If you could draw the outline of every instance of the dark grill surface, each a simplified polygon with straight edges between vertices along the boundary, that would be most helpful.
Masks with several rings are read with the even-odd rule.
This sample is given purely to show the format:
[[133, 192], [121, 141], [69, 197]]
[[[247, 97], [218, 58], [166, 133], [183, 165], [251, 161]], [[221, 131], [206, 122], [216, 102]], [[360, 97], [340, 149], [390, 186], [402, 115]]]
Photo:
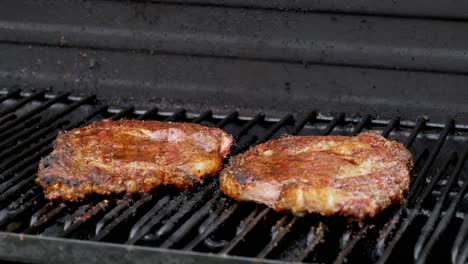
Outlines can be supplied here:
[[[440, 261], [436, 256], [455, 263], [464, 263], [468, 255], [468, 222], [465, 218], [468, 208], [465, 194], [468, 186], [466, 162], [467, 154], [468, 127], [450, 119], [445, 123], [433, 123], [422, 117], [416, 120], [401, 120], [397, 117], [389, 120], [375, 119], [371, 116], [353, 116], [343, 113], [333, 116], [325, 116], [311, 107], [310, 112], [276, 118], [262, 115], [240, 116], [236, 111], [226, 114], [214, 113], [208, 109], [193, 112], [182, 109], [158, 109], [120, 108], [116, 106], [105, 106], [94, 97], [80, 98], [64, 94], [54, 94], [44, 91], [26, 93], [9, 89], [0, 94], [0, 232], [0, 256], [9, 260], [70, 262], [84, 260], [98, 262], [100, 253], [104, 259], [107, 251], [87, 254], [86, 247], [116, 249], [109, 242], [118, 246], [113, 263], [133, 261], [138, 262], [167, 262], [169, 255], [176, 262], [200, 260], [200, 253], [212, 253], [209, 257], [213, 262], [226, 261], [287, 261], [333, 263], [352, 261], [381, 263], [400, 261], [407, 263], [416, 259], [418, 263]], [[106, 197], [93, 197], [80, 203], [49, 203], [44, 200], [41, 188], [34, 183], [39, 159], [51, 152], [53, 141], [58, 131], [72, 129], [103, 118], [119, 119], [123, 118], [193, 122], [224, 129], [237, 138], [234, 154], [244, 151], [250, 146], [286, 133], [305, 135], [351, 135], [367, 130], [378, 130], [386, 137], [400, 141], [412, 151], [415, 161], [411, 189], [404, 204], [393, 206], [373, 219], [358, 223], [339, 217], [324, 217], [313, 215], [302, 217], [276, 213], [262, 205], [234, 202], [219, 192], [217, 179], [209, 180], [194, 189], [180, 192], [169, 187], [160, 188], [149, 194]], [[127, 259], [132, 254], [137, 254], [139, 250], [151, 252], [169, 252], [164, 260], [146, 257]], [[52, 252], [47, 245], [58, 241], [60, 245]]]

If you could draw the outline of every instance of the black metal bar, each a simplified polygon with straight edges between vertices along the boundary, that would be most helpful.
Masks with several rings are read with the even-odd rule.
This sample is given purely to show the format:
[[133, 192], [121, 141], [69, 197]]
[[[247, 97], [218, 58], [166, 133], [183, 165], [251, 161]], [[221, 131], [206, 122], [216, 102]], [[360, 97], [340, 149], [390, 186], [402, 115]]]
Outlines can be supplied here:
[[[463, 167], [468, 156], [468, 146], [462, 154], [459, 160], [455, 169], [447, 182], [442, 195], [439, 199], [434, 207], [428, 220], [424, 226], [418, 240], [415, 245], [414, 250], [414, 257], [417, 262], [422, 263], [419, 259], [426, 259], [428, 255], [428, 252], [437, 239], [434, 236], [435, 232], [430, 236], [429, 240], [427, 240], [433, 229], [435, 224], [441, 213], [442, 207], [448, 195], [451, 188]], [[465, 182], [458, 195], [464, 192], [465, 187], [467, 180]], [[455, 199], [452, 202], [452, 204], [459, 202]]]
[[[468, 247], [467, 241], [468, 227], [468, 217], [465, 213], [465, 217], [464, 220], [457, 233], [457, 235], [451, 251], [451, 257], [452, 263], [456, 264], [460, 258], [460, 262], [465, 262], [467, 257], [463, 258], [463, 257], [465, 249]], [[460, 250], [462, 250], [462, 253], [460, 253]]]
[[[387, 247], [385, 251], [381, 254], [381, 258], [379, 259], [378, 263], [385, 263], [388, 259], [394, 248], [408, 228], [416, 216], [417, 212], [425, 198], [430, 194], [430, 190], [432, 189], [436, 182], [446, 170], [440, 170], [433, 178], [431, 182], [426, 188], [421, 199], [418, 199], [416, 205], [412, 211], [409, 211], [408, 216], [402, 223], [390, 243]], [[458, 162], [457, 167], [452, 173], [450, 178], [455, 177], [459, 174], [458, 166], [463, 165], [464, 163], [463, 159], [466, 159], [466, 152], [463, 157]], [[383, 248], [383, 244], [385, 240], [389, 233], [385, 230], [385, 237], [382, 237], [378, 246]], [[446, 162], [443, 166], [444, 169], [453, 161], [454, 156], [452, 155]], [[449, 186], [445, 188], [451, 188]]]
[[464, 241], [466, 242], [463, 244], [462, 250], [460, 254], [458, 259], [455, 260], [457, 261], [452, 263], [456, 264], [465, 264], [468, 256], [468, 241]]
[[410, 148], [410, 147], [416, 138], [420, 131], [425, 125], [426, 123], [426, 119], [422, 117], [419, 117], [416, 122], [415, 126], [412, 130], [405, 143], [404, 144], [406, 148]]
[[381, 135], [386, 138], [387, 138], [394, 129], [399, 126], [400, 121], [400, 117], [396, 117], [391, 120], [384, 130]]
[[136, 119], [140, 120], [143, 120], [148, 119], [158, 114], [159, 110], [156, 106], [155, 108], [153, 108], [147, 111]]
[[0, 193], [2, 193], [2, 194], [7, 191], [6, 190], [10, 188], [17, 182], [26, 176], [29, 175], [37, 170], [37, 166], [36, 164], [32, 164], [29, 166], [20, 173], [15, 175], [6, 181], [1, 183], [0, 186]]
[[33, 206], [38, 203], [38, 199], [42, 195], [39, 193], [40, 187], [36, 186], [26, 192], [15, 201], [10, 204], [4, 210], [8, 213], [0, 213], [0, 227], [2, 226], [10, 220], [14, 219], [27, 210], [29, 210], [31, 206]]
[[45, 91], [39, 91], [41, 92], [37, 92], [27, 97], [23, 97], [23, 98], [19, 100], [14, 104], [1, 111], [0, 112], [0, 117], [2, 117], [7, 114], [16, 110], [28, 103], [38, 98], [43, 96], [45, 93]]
[[126, 209], [123, 213], [114, 219], [107, 225], [101, 229], [99, 231], [92, 240], [95, 241], [99, 241], [103, 239], [114, 229], [125, 221], [126, 221], [134, 215], [141, 206], [142, 206], [153, 199], [153, 195], [151, 194], [144, 194], [141, 199], [140, 199], [131, 206]]
[[[157, 237], [161, 237], [169, 233], [177, 224], [180, 219], [187, 214], [202, 202], [204, 197], [207, 193], [211, 193], [213, 189], [211, 188], [207, 188], [206, 187], [207, 191], [203, 190], [203, 191], [199, 193], [194, 195], [195, 196], [185, 203], [176, 211], [178, 212], [165, 221], [164, 225], [160, 227], [156, 234]], [[219, 198], [220, 194], [220, 189], [216, 189], [212, 195], [212, 199], [215, 198], [215, 199]]]
[[[165, 217], [176, 210], [179, 205], [190, 195], [190, 192], [186, 191], [168, 204], [167, 201], [160, 204], [156, 204], [146, 215], [145, 213], [145, 218], [141, 218], [132, 228], [128, 239], [126, 244], [134, 244], [137, 242]], [[197, 196], [202, 196], [205, 192], [199, 192]], [[143, 221], [147, 219], [147, 221]]]
[[[65, 122], [62, 122], [50, 127], [45, 127], [34, 133], [27, 139], [23, 140], [7, 149], [8, 150], [4, 152], [0, 152], [0, 158], [3, 159], [9, 155], [17, 152], [33, 143], [45, 135], [52, 132], [65, 124]], [[39, 148], [47, 145], [55, 139], [57, 134], [56, 130], [55, 133], [51, 134], [46, 138], [42, 140], [34, 146], [25, 150], [22, 150], [19, 155], [7, 159], [2, 162], [0, 168], [5, 168], [5, 164], [9, 164], [21, 156], [28, 155]], [[91, 114], [86, 117], [86, 119], [75, 122], [62, 129], [66, 131], [79, 126], [87, 123], [91, 120], [96, 117], [108, 108], [104, 106], [95, 111]]]
[[[40, 122], [37, 126], [27, 129], [23, 130], [23, 127], [18, 127], [18, 130], [15, 135], [0, 143], [0, 149], [5, 149], [5, 147], [15, 143], [21, 138], [29, 136], [39, 132], [38, 129], [41, 128], [48, 129], [50, 125], [54, 123], [59, 119], [63, 117], [77, 108], [87, 103], [89, 103], [95, 100], [95, 96], [91, 96], [86, 98], [79, 101], [75, 102], [54, 116], [44, 121]], [[4, 137], [3, 133], [0, 137]]]
[[415, 196], [415, 189], [419, 186], [421, 182], [425, 177], [431, 167], [432, 166], [435, 159], [439, 153], [441, 148], [444, 143], [446, 138], [451, 131], [453, 130], [454, 126], [454, 122], [453, 120], [449, 120], [446, 124], [439, 137], [435, 145], [434, 149], [430, 154], [423, 168], [416, 178], [414, 182], [412, 182], [412, 187], [411, 185], [410, 191], [406, 199], [404, 200], [406, 201], [410, 204], [412, 203]]
[[5, 128], [4, 130], [1, 130], [9, 133], [5, 133], [5, 136], [9, 136], [10, 134], [9, 130], [15, 127], [15, 126], [22, 125], [22, 127], [26, 127], [24, 128], [30, 127], [39, 122], [42, 118], [41, 116], [35, 116], [31, 118], [28, 120], [26, 120], [15, 125], [11, 125], [9, 124], [16, 123], [17, 119], [13, 119], [16, 118], [16, 114], [12, 114], [12, 115], [5, 116], [6, 118], [10, 119], [10, 116], [12, 117], [13, 122], [5, 122], [3, 123]]
[[235, 140], [237, 141], [255, 125], [259, 122], [263, 121], [265, 117], [265, 116], [263, 113], [259, 113], [250, 120], [249, 119], [248, 123], [243, 126], [240, 130], [234, 137]]
[[[162, 198], [149, 210], [133, 225], [129, 233], [129, 237], [127, 243], [134, 243], [133, 241], [129, 242], [129, 241], [134, 239], [136, 237], [135, 236], [139, 234], [141, 229], [146, 226], [146, 225], [153, 217], [156, 214], [164, 207], [166, 206], [170, 199], [169, 195], [167, 195]], [[184, 196], [180, 195], [177, 198], [172, 200], [170, 206], [172, 205], [172, 208], [175, 208], [175, 206], [179, 205]], [[168, 213], [165, 213], [169, 210], [167, 208], [164, 212], [164, 216], [159, 217], [161, 218], [163, 217]]]
[[59, 205], [50, 211], [46, 214], [41, 216], [27, 228], [25, 229], [24, 233], [29, 234], [36, 232], [39, 228], [43, 226], [49, 222], [53, 220], [62, 212], [68, 207], [65, 203], [60, 203]]
[[226, 220], [235, 212], [239, 205], [240, 204], [236, 203], [225, 209], [217, 219], [193, 240], [184, 247], [183, 250], [191, 250], [207, 237], [210, 234], [214, 231]]
[[351, 134], [353, 136], [357, 135], [359, 133], [363, 130], [366, 125], [368, 125], [371, 119], [371, 116], [368, 114], [363, 117], [362, 117], [356, 126]]
[[101, 231], [107, 224], [109, 222], [119, 215], [119, 213], [123, 211], [127, 208], [130, 207], [134, 200], [129, 197], [130, 196], [125, 196], [124, 198], [117, 201], [117, 205], [108, 213], [104, 216], [101, 219], [96, 225], [95, 230], [95, 235], [98, 235]]
[[221, 120], [217, 125], [218, 128], [221, 128], [225, 126], [229, 123], [234, 119], [238, 117], [238, 113], [239, 112], [235, 111], [231, 113]]
[[91, 208], [84, 214], [77, 216], [73, 217], [72, 220], [69, 225], [65, 225], [63, 231], [57, 234], [57, 237], [65, 237], [67, 236], [76, 230], [84, 224], [95, 217], [101, 212], [106, 210], [108, 206], [108, 202], [107, 200], [103, 200], [98, 203]]
[[12, 91], [8, 91], [6, 95], [4, 95], [1, 97], [0, 98], [0, 103], [2, 103], [4, 101], [13, 97], [16, 97], [20, 95], [21, 90], [17, 89], [16, 89]]
[[134, 107], [132, 106], [122, 110], [116, 114], [111, 117], [110, 120], [118, 120], [129, 115], [133, 113], [134, 109]]
[[0, 202], [4, 201], [10, 197], [16, 194], [17, 194], [18, 191], [23, 188], [27, 185], [32, 183], [32, 181], [36, 176], [37, 175], [32, 175], [28, 177], [15, 184], [14, 186], [10, 188], [6, 191], [4, 193], [0, 194]]
[[305, 117], [298, 122], [297, 123], [293, 129], [290, 134], [293, 135], [295, 135], [299, 133], [304, 127], [307, 123], [311, 122], [315, 122], [317, 117], [317, 114], [314, 110], [313, 112], [309, 112]]
[[366, 224], [349, 240], [344, 247], [338, 254], [337, 258], [335, 259], [334, 264], [338, 264], [345, 263], [347, 259], [347, 256], [351, 253], [358, 241], [362, 239], [365, 235], [369, 228], [369, 224]]
[[0, 124], [5, 124], [1, 126], [0, 127], [0, 131], [6, 131], [6, 130], [23, 122], [29, 118], [33, 117], [40, 113], [51, 106], [56, 103], [67, 99], [69, 95], [69, 93], [65, 93], [65, 94], [60, 95], [53, 98], [43, 103], [19, 117], [18, 117], [13, 121], [6, 123], [4, 123], [6, 118], [7, 119], [11, 117], [9, 116], [16, 116], [16, 115], [12, 113], [12, 114], [0, 118]]
[[323, 239], [325, 235], [326, 225], [321, 222], [316, 226], [311, 226], [311, 229], [310, 229], [306, 239], [306, 244], [305, 246], [297, 256], [292, 259], [292, 261], [301, 262], [308, 256]]
[[294, 120], [293, 116], [290, 114], [289, 114], [285, 116], [276, 123], [274, 124], [272, 128], [256, 141], [257, 144], [261, 143], [271, 138], [280, 128]]
[[208, 118], [211, 118], [212, 116], [212, 111], [210, 110], [208, 110], [206, 111], [201, 114], [191, 122], [196, 123], [200, 123], [204, 120]]
[[174, 114], [164, 120], [167, 122], [179, 122], [185, 120], [186, 116], [186, 111], [185, 109], [181, 109], [177, 111]]
[[276, 247], [279, 242], [290, 230], [293, 225], [294, 225], [298, 218], [294, 216], [291, 220], [286, 223], [287, 217], [288, 216], [283, 216], [280, 220], [279, 219], [273, 228], [272, 227], [271, 235], [271, 239], [269, 243], [265, 246], [259, 254], [257, 254], [257, 258], [263, 258], [267, 257], [270, 252]]
[[8, 126], [8, 124], [6, 123], [10, 122], [16, 118], [17, 118], [17, 115], [15, 113], [11, 113], [11, 114], [6, 115], [1, 118], [0, 119], [0, 124], [4, 124], [1, 126]]
[[[466, 193], [468, 186], [468, 181], [464, 181], [464, 183], [461, 188], [456, 197], [452, 201], [450, 206], [432, 234], [429, 240], [421, 251], [420, 255], [416, 262], [417, 263], [424, 263], [429, 255], [431, 250], [442, 234], [446, 230], [454, 215], [457, 207], [459, 203], [462, 198]], [[459, 259], [459, 264], [460, 262], [464, 259]]]
[[244, 225], [239, 229], [239, 233], [220, 251], [220, 254], [228, 254], [240, 241], [244, 239], [247, 234], [261, 221], [263, 217], [267, 215], [271, 210], [268, 206], [261, 211], [259, 212], [254, 211], [246, 218], [245, 225]]
[[333, 118], [327, 126], [325, 130], [323, 131], [323, 135], [329, 135], [333, 130], [336, 126], [342, 122], [343, 122], [344, 118], [345, 118], [345, 114], [343, 113], [339, 113], [338, 115]]
[[40, 187], [38, 186], [34, 186], [34, 187], [30, 189], [26, 192], [21, 195], [18, 199], [8, 205], [8, 210], [13, 210], [17, 209], [27, 200], [33, 196], [39, 193], [40, 189]]
[[421, 206], [423, 201], [429, 196], [432, 189], [435, 184], [442, 175], [444, 173], [445, 173], [450, 163], [452, 163], [457, 159], [457, 155], [453, 154], [443, 165], [441, 170], [432, 178], [430, 183], [426, 186], [421, 197], [413, 207], [412, 205], [413, 210], [409, 210], [407, 217], [403, 221], [398, 229], [388, 247], [392, 248], [385, 250], [385, 243], [387, 239], [390, 235], [403, 216], [403, 212], [406, 211], [409, 206], [411, 207], [411, 204], [404, 203], [400, 208], [394, 215], [384, 226], [381, 232], [375, 248], [375, 252], [377, 256], [381, 256], [382, 262], [383, 264], [389, 256], [384, 256], [384, 254], [388, 254], [396, 245], [416, 216], [418, 211]]
[[184, 237], [200, 220], [208, 214], [213, 206], [213, 205], [219, 197], [215, 196], [215, 197], [211, 198], [202, 208], [195, 213], [181, 226], [159, 247], [164, 248], [168, 248], [170, 247]]

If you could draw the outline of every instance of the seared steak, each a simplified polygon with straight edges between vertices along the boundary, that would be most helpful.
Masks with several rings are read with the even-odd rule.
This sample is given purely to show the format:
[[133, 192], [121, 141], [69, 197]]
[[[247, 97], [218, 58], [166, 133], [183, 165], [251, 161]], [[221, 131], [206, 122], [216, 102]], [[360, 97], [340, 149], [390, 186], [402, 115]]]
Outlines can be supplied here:
[[201, 181], [203, 177], [214, 175], [222, 168], [222, 160], [230, 154], [233, 138], [225, 132], [216, 128], [211, 128], [196, 124], [125, 120], [117, 121], [105, 121], [94, 122], [85, 127], [59, 133], [52, 153], [40, 161], [38, 174], [36, 182], [44, 188], [46, 198], [53, 200], [57, 199], [75, 201], [94, 193], [103, 195], [125, 192], [147, 192], [163, 184], [168, 184], [183, 188], [189, 187]]
[[391, 204], [401, 202], [404, 195], [408, 190], [410, 182], [410, 171], [413, 165], [411, 154], [404, 146], [395, 141], [390, 141], [374, 132], [365, 132], [354, 137], [340, 136], [288, 136], [258, 145], [244, 153], [231, 158], [229, 165], [222, 170], [220, 178], [220, 185], [223, 192], [234, 199], [263, 203], [279, 211], [290, 211], [298, 215], [309, 213], [318, 213], [324, 215], [340, 214], [360, 219], [374, 215]]

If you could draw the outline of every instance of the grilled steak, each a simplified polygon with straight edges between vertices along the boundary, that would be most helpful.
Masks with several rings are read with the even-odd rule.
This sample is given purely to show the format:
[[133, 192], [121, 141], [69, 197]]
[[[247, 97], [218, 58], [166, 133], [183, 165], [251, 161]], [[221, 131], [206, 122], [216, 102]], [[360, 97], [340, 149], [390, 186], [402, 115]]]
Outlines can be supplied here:
[[365, 132], [354, 137], [338, 136], [287, 136], [276, 140], [272, 140], [254, 147], [242, 154], [232, 157], [227, 167], [221, 171], [220, 185], [223, 192], [234, 199], [263, 203], [279, 211], [290, 211], [298, 215], [309, 213], [318, 213], [324, 215], [340, 214], [360, 219], [373, 216], [393, 203], [401, 202], [404, 194], [408, 191], [410, 180], [409, 173], [413, 165], [412, 157], [409, 151], [396, 141], [390, 141], [374, 132]]
[[216, 128], [209, 128], [201, 125], [184, 123], [169, 123], [154, 121], [141, 121], [124, 120], [120, 121], [99, 121], [85, 127], [59, 133], [55, 143], [55, 148], [51, 154], [40, 161], [38, 175], [35, 181], [44, 188], [46, 198], [53, 200], [58, 199], [75, 201], [94, 193], [103, 195], [125, 192], [147, 192], [163, 184], [170, 184], [182, 188], [189, 187], [201, 181], [203, 177], [214, 175], [222, 168], [222, 160], [230, 153], [233, 138], [225, 132]]

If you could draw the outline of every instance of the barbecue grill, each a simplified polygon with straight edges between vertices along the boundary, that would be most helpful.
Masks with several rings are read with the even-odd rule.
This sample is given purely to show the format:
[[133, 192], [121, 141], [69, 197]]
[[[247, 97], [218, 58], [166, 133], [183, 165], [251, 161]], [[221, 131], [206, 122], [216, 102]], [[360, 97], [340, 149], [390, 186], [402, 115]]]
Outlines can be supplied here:
[[[465, 263], [468, 257], [468, 186], [466, 161], [468, 154], [468, 93], [465, 87], [468, 82], [468, 51], [466, 3], [453, 0], [452, 8], [436, 3], [381, 1], [363, 1], [354, 5], [346, 1], [290, 1], [212, 0], [160, 1], [6, 1], [0, 3], [0, 259], [7, 261], [72, 263], [247, 263], [251, 262], [268, 263], [346, 263], [440, 262]], [[233, 201], [219, 192], [217, 179], [208, 180], [191, 190], [179, 191], [167, 186], [147, 194], [96, 196], [79, 203], [50, 203], [44, 199], [41, 188], [34, 183], [39, 159], [50, 153], [57, 133], [107, 118], [116, 120], [121, 118], [196, 123], [224, 129], [235, 137], [234, 155], [251, 146], [282, 135], [354, 135], [362, 131], [376, 130], [386, 137], [401, 142], [412, 152], [415, 163], [410, 190], [403, 204], [392, 206], [374, 218], [360, 223], [343, 217], [296, 216], [275, 212], [262, 205]]]

